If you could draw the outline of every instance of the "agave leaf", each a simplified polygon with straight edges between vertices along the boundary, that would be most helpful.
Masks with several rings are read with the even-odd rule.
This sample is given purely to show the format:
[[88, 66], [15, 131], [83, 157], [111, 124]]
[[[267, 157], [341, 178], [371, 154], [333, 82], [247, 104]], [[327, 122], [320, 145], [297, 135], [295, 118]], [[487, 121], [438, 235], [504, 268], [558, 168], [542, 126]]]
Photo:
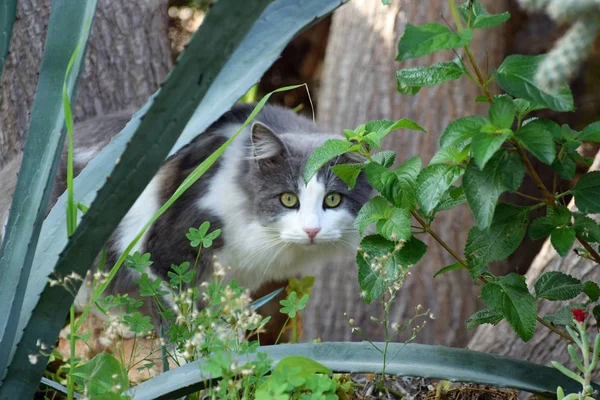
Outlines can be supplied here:
[[[306, 0], [300, 8], [295, 0], [279, 0], [267, 7], [262, 18], [258, 20], [227, 62], [208, 90], [180, 138], [169, 154], [173, 154], [200, 132], [204, 130], [235, 103], [262, 75], [277, 58], [288, 42], [303, 28], [328, 14], [346, 0]], [[66, 218], [66, 205], [67, 195], [62, 194], [44, 222], [32, 267], [22, 312], [17, 339], [25, 327], [43, 289], [47, 279], [67, 243]], [[147, 104], [135, 114], [127, 125], [89, 164], [75, 179], [75, 201], [90, 205], [121, 154], [141, 122], [141, 117], [146, 113], [157, 93], [149, 99]], [[291, 13], [289, 9], [294, 9], [296, 14]]]
[[74, 78], [64, 82], [65, 72], [74, 51], [80, 43], [86, 43], [89, 35], [91, 20], [96, 7], [96, 0], [82, 0], [75, 3], [69, 0], [56, 0], [52, 5], [44, 50], [23, 158], [18, 181], [16, 186], [1, 253], [0, 264], [0, 313], [3, 317], [0, 321], [0, 377], [4, 376], [11, 354], [21, 312], [21, 308], [44, 215], [50, 199], [50, 193], [55, 178], [57, 162], [62, 150], [64, 139], [64, 112], [62, 100], [63, 84], [69, 97], [73, 98], [76, 91], [76, 78], [80, 71], [85, 51], [79, 51], [73, 62], [72, 69]]
[[[1, 78], [4, 64], [8, 55], [12, 34], [12, 30], [16, 17], [17, 0], [4, 0], [0, 6], [0, 78]], [[0, 80], [0, 86], [1, 84], [1, 79]]]
[[[386, 372], [393, 375], [426, 377], [461, 382], [471, 382], [505, 388], [514, 388], [538, 394], [552, 395], [556, 393], [557, 386], [561, 386], [568, 392], [576, 392], [581, 388], [578, 383], [564, 376], [557, 370], [549, 367], [528, 362], [475, 351], [432, 345], [389, 343], [388, 348], [388, 361]], [[294, 344], [258, 347], [258, 352], [263, 352], [273, 359], [275, 364], [285, 357], [291, 355], [307, 357], [337, 372], [364, 373], [381, 373], [383, 359], [381, 353], [373, 348], [370, 343], [329, 342], [314, 344]], [[177, 398], [201, 389], [212, 379], [219, 378], [213, 374], [210, 378], [201, 374], [202, 361], [196, 361], [155, 377], [129, 390], [128, 394], [135, 400], [144, 399], [164, 399]], [[248, 361], [253, 361], [256, 354], [248, 355]], [[386, 343], [375, 343], [382, 350]], [[600, 386], [594, 385], [597, 390]]]

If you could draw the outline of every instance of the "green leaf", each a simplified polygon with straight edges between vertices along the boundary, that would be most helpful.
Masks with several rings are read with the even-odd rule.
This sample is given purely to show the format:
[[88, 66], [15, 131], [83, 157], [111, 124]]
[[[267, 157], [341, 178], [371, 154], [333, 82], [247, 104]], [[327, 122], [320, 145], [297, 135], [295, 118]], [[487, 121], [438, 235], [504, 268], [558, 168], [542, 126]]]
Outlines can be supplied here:
[[470, 148], [469, 145], [462, 150], [455, 146], [448, 146], [443, 148], [442, 148], [434, 155], [430, 161], [430, 164], [435, 164], [452, 163], [459, 164], [467, 159]]
[[489, 160], [500, 148], [505, 141], [510, 135], [508, 132], [500, 135], [480, 133], [472, 138], [471, 147], [474, 159], [479, 169], [483, 169]]
[[[52, 3], [45, 37], [44, 52], [37, 78], [36, 93], [28, 120], [27, 136], [20, 128], [20, 135], [27, 138], [23, 152], [23, 156], [8, 218], [0, 252], [0, 355], [0, 375], [4, 375], [24, 327], [19, 325], [20, 320], [29, 318], [31, 310], [22, 311], [22, 304], [26, 301], [37, 301], [37, 296], [29, 297], [26, 293], [30, 274], [36, 274], [36, 267], [32, 263], [37, 244], [42, 242], [44, 237], [40, 230], [50, 200], [51, 190], [55, 180], [57, 164], [63, 149], [64, 129], [66, 121], [63, 94], [72, 99], [76, 94], [77, 81], [86, 51], [75, 51], [81, 47], [85, 48], [96, 6], [96, 0], [83, 0], [75, 3], [57, 0]], [[38, 371], [40, 378], [43, 361], [38, 366], [27, 369], [27, 374], [18, 373], [7, 376], [0, 389], [0, 397], [13, 398], [32, 398], [35, 389], [22, 384], [24, 379]], [[11, 1], [1, 5], [0, 18], [0, 72], [7, 53], [17, 2]], [[36, 348], [22, 357], [18, 362], [27, 363], [29, 354], [38, 354], [40, 349]], [[43, 283], [37, 286], [38, 291], [45, 284], [54, 264], [47, 266], [51, 270], [43, 276]], [[66, 70], [70, 67], [72, 73], [65, 79]], [[55, 337], [45, 343], [54, 343]], [[39, 325], [37, 329], [45, 329]], [[66, 217], [61, 223], [65, 224]]]
[[279, 361], [276, 366], [273, 370], [274, 373], [280, 372], [294, 368], [300, 367], [299, 372], [295, 375], [303, 377], [308, 377], [315, 374], [331, 374], [332, 370], [313, 360], [309, 358], [301, 356], [287, 356]]
[[379, 220], [377, 223], [377, 232], [388, 240], [398, 241], [403, 240], [408, 240], [411, 236], [411, 214], [407, 209], [391, 208], [388, 215], [383, 219]]
[[353, 189], [360, 174], [362, 170], [363, 166], [362, 164], [338, 164], [331, 167], [332, 172], [337, 176], [345, 183], [347, 184], [349, 189]]
[[554, 160], [556, 155], [554, 142], [552, 133], [552, 129], [549, 125], [556, 124], [551, 121], [540, 119], [536, 119], [523, 126], [516, 132], [515, 136], [518, 141], [539, 160], [550, 165]]
[[524, 277], [515, 273], [511, 273], [500, 277], [496, 283], [488, 283], [483, 286], [481, 295], [484, 302], [491, 310], [501, 313], [522, 340], [527, 341], [532, 338], [535, 331], [537, 312], [535, 299], [529, 292]]
[[404, 129], [410, 129], [425, 132], [425, 130], [413, 121], [405, 118], [403, 118], [397, 121], [380, 120], [371, 121], [365, 125], [365, 134], [364, 139], [370, 144], [378, 148], [381, 146], [381, 140], [393, 130]]
[[561, 87], [556, 93], [548, 93], [539, 88], [535, 83], [534, 77], [540, 63], [545, 56], [543, 55], [538, 56], [510, 55], [503, 62], [495, 73], [495, 77], [499, 85], [508, 93], [516, 97], [520, 97], [534, 103], [539, 104], [556, 111], [574, 111], [574, 106], [572, 94], [568, 86]]
[[459, 269], [466, 268], [465, 267], [462, 263], [458, 262], [455, 263], [442, 268], [435, 273], [433, 277], [436, 278], [436, 277], [451, 271]]
[[587, 295], [590, 300], [590, 301], [595, 302], [599, 300], [600, 298], [600, 286], [596, 283], [592, 281], [586, 281], [583, 285], [583, 292]]
[[463, 185], [458, 187], [452, 187], [444, 194], [440, 200], [439, 204], [434, 208], [433, 214], [438, 213], [436, 212], [447, 210], [459, 205], [466, 201], [466, 197], [464, 192]]
[[501, 129], [511, 129], [514, 119], [516, 110], [513, 102], [509, 97], [504, 96], [495, 98], [489, 109], [489, 118], [491, 122], [496, 128]]
[[575, 214], [574, 219], [574, 227], [577, 235], [581, 236], [585, 240], [589, 242], [600, 242], [600, 226], [597, 222], [590, 218], [584, 215], [579, 214]]
[[355, 219], [354, 224], [362, 235], [369, 225], [377, 222], [382, 219], [387, 218], [391, 212], [391, 208], [388, 202], [383, 197], [377, 196], [365, 203], [359, 211]]
[[557, 226], [556, 221], [552, 218], [547, 216], [538, 218], [531, 223], [529, 230], [529, 234], [532, 240], [536, 240], [544, 238], [548, 236], [554, 231]]
[[[115, 397], [105, 397], [112, 395], [118, 395], [129, 389], [129, 383], [127, 373], [121, 364], [115, 357], [108, 353], [103, 352], [98, 354], [89, 361], [81, 365], [76, 366], [73, 375], [78, 386], [83, 388], [84, 386], [90, 391], [86, 394], [91, 398], [96, 399], [111, 399]], [[115, 391], [116, 385], [120, 385], [120, 390]]]
[[597, 121], [587, 126], [581, 131], [577, 137], [578, 140], [587, 142], [600, 143], [600, 121]]
[[497, 206], [491, 226], [488, 230], [484, 230], [474, 227], [470, 230], [464, 252], [470, 269], [471, 275], [475, 278], [485, 272], [489, 263], [505, 259], [513, 253], [521, 243], [525, 235], [527, 227], [527, 219], [528, 209], [525, 207], [520, 207], [502, 203]]
[[583, 290], [583, 286], [580, 280], [558, 271], [549, 271], [541, 275], [536, 282], [534, 287], [537, 298], [544, 298], [552, 301], [567, 300], [574, 298], [580, 294]]
[[483, 170], [478, 169], [473, 160], [468, 163], [463, 180], [463, 186], [467, 200], [477, 222], [477, 227], [481, 230], [485, 230], [490, 226], [498, 198], [503, 192], [516, 190], [520, 187], [524, 174], [524, 169], [520, 157], [513, 152], [508, 152], [501, 148], [490, 160], [485, 166]]
[[488, 324], [495, 325], [499, 323], [504, 317], [500, 312], [488, 309], [486, 309], [477, 312], [469, 317], [467, 321], [467, 329], [471, 329], [477, 326], [484, 324]]
[[396, 72], [397, 89], [400, 93], [408, 95], [416, 95], [423, 86], [433, 86], [451, 80], [459, 79], [465, 72], [464, 68], [459, 60], [448, 62], [440, 62], [427, 67], [417, 67], [402, 69]]
[[377, 163], [373, 162], [367, 164], [365, 168], [365, 173], [369, 182], [374, 189], [378, 191], [389, 201], [397, 207], [412, 210], [416, 203], [416, 183], [421, 165], [421, 161], [419, 157], [413, 157], [393, 171], [388, 170]]
[[575, 204], [579, 210], [585, 213], [600, 213], [600, 170], [587, 173], [581, 177], [572, 190], [572, 192], [575, 198]]
[[417, 181], [417, 196], [418, 202], [422, 210], [426, 213], [431, 212], [437, 205], [446, 191], [450, 188], [455, 181], [463, 175], [464, 169], [459, 166], [439, 164], [435, 164], [427, 167], [419, 174]]
[[469, 117], [459, 118], [448, 125], [448, 126], [442, 134], [440, 138], [440, 147], [444, 148], [451, 145], [454, 145], [461, 149], [472, 137], [479, 133], [484, 125], [488, 123], [487, 119], [479, 116], [471, 116]]
[[339, 139], [328, 139], [320, 146], [313, 151], [306, 163], [304, 174], [304, 179], [305, 183], [308, 183], [321, 167], [334, 158], [344, 154], [350, 150], [351, 144], [345, 140]]
[[406, 25], [405, 31], [398, 44], [398, 55], [396, 59], [398, 61], [414, 58], [433, 53], [439, 50], [459, 48], [468, 44], [472, 38], [472, 32], [468, 29], [464, 29], [457, 33], [442, 25], [435, 23], [430, 23], [417, 27], [411, 24]]
[[478, 0], [475, 0], [471, 2], [468, 1], [459, 6], [459, 11], [462, 17], [465, 22], [470, 22], [468, 27], [473, 29], [478, 28], [491, 28], [502, 24], [510, 18], [510, 14], [506, 12], [499, 14], [489, 14]]
[[566, 326], [568, 325], [573, 326], [573, 315], [571, 312], [572, 309], [585, 309], [587, 306], [581, 303], [572, 303], [560, 308], [554, 315], [547, 315], [543, 317], [543, 319], [555, 325], [559, 325]]
[[[366, 237], [361, 241], [360, 248], [356, 255], [356, 260], [358, 267], [358, 279], [361, 292], [361, 297], [368, 303], [380, 297], [385, 289], [384, 282], [384, 277], [396, 279], [409, 268], [420, 260], [427, 250], [427, 246], [419, 240], [413, 237], [409, 239], [399, 251], [396, 248], [397, 244], [384, 238], [379, 235], [371, 235]], [[381, 266], [378, 265], [382, 259], [384, 260]]]
[[570, 227], [563, 227], [555, 229], [551, 234], [551, 242], [556, 251], [562, 256], [564, 257], [572, 246], [574, 242], [576, 234], [575, 230], [572, 226]]
[[378, 153], [372, 156], [372, 160], [378, 163], [383, 166], [383, 167], [388, 168], [392, 166], [394, 162], [396, 157], [396, 153], [393, 151], [389, 150], [385, 150]]

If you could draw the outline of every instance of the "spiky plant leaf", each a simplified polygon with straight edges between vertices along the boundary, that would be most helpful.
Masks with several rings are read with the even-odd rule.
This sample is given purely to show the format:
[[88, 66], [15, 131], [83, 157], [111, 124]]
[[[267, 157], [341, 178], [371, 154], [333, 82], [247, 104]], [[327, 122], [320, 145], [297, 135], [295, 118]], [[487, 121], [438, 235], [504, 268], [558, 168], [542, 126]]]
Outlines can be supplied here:
[[17, 0], [4, 0], [0, 6], [0, 78], [2, 75], [3, 67], [8, 54], [12, 34], [12, 30], [16, 17]]

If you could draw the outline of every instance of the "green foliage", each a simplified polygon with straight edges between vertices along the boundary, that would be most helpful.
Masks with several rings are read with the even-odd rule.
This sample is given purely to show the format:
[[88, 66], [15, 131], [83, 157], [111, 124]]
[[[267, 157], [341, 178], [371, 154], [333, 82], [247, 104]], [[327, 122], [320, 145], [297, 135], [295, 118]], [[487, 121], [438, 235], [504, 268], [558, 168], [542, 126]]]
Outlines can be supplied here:
[[516, 138], [519, 143], [541, 161], [547, 164], [552, 164], [555, 158], [555, 145], [553, 140], [552, 131], [548, 127], [548, 125], [557, 125], [550, 121], [540, 119], [536, 119], [527, 123], [518, 130], [515, 135]]
[[506, 12], [498, 14], [489, 14], [480, 2], [479, 0], [465, 1], [458, 9], [464, 22], [466, 23], [468, 27], [472, 29], [479, 28], [493, 28], [506, 22], [510, 18], [510, 14]]
[[574, 111], [574, 106], [572, 94], [569, 88], [565, 86], [552, 93], [545, 92], [536, 83], [534, 77], [538, 67], [544, 56], [509, 55], [502, 63], [494, 75], [498, 83], [505, 91], [511, 95], [525, 99], [534, 104], [538, 105], [558, 111]]
[[408, 95], [416, 95], [422, 87], [434, 86], [447, 81], [460, 78], [465, 72], [461, 62], [459, 60], [448, 62], [440, 62], [428, 67], [417, 67], [402, 69], [396, 72], [397, 89], [400, 93]]
[[445, 148], [448, 146], [454, 145], [461, 149], [467, 144], [468, 144], [471, 138], [480, 132], [482, 128], [487, 122], [485, 118], [478, 116], [471, 116], [458, 119], [449, 124], [445, 131], [442, 134], [440, 138], [440, 147]]
[[309, 298], [309, 294], [304, 294], [299, 300], [297, 297], [297, 293], [293, 290], [286, 299], [280, 301], [280, 303], [283, 307], [280, 310], [280, 312], [287, 315], [291, 318], [296, 317], [297, 312], [305, 308]]
[[102, 352], [97, 355], [88, 362], [76, 368], [73, 374], [79, 387], [83, 388], [87, 388], [89, 399], [102, 399], [111, 400], [128, 399], [129, 397], [122, 394], [129, 388], [129, 382], [127, 373], [120, 362], [115, 357], [108, 353]]
[[486, 305], [492, 310], [502, 314], [503, 316], [523, 341], [530, 340], [535, 331], [536, 323], [536, 304], [535, 299], [529, 292], [524, 277], [514, 273], [500, 277], [494, 282], [486, 283], [482, 289], [481, 296]]
[[585, 213], [600, 213], [600, 171], [595, 171], [593, 172], [589, 172], [582, 176], [577, 182], [572, 191], [575, 198], [575, 203], [579, 210]]
[[422, 170], [417, 179], [417, 198], [420, 208], [426, 213], [431, 212], [439, 203], [446, 192], [464, 173], [464, 169], [456, 165], [434, 164]]
[[442, 49], [453, 49], [465, 46], [472, 40], [472, 33], [468, 28], [457, 33], [451, 30], [447, 27], [436, 23], [429, 23], [418, 27], [410, 24], [406, 25], [405, 31], [398, 44], [398, 55], [396, 59], [399, 61], [418, 57], [430, 54]]
[[305, 183], [308, 183], [320, 168], [332, 159], [348, 152], [353, 147], [350, 143], [344, 140], [338, 139], [329, 139], [321, 146], [316, 149], [311, 155], [307, 162], [304, 177]]
[[542, 298], [554, 301], [573, 299], [583, 291], [583, 285], [581, 281], [569, 275], [556, 271], [550, 271], [541, 275], [535, 283], [535, 292], [537, 298]]
[[504, 317], [500, 312], [488, 309], [486, 309], [477, 312], [468, 318], [467, 323], [467, 329], [471, 329], [478, 326], [482, 324], [488, 324], [495, 325], [499, 323]]

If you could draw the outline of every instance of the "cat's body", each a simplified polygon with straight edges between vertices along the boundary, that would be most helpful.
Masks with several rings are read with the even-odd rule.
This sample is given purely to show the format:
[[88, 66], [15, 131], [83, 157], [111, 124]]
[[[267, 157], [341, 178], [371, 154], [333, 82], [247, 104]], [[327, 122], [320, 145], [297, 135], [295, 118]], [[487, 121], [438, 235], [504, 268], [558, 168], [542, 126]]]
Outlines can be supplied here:
[[[370, 195], [370, 190], [362, 175], [352, 191], [325, 166], [306, 186], [303, 180], [304, 165], [312, 151], [326, 140], [337, 136], [320, 132], [312, 121], [285, 109], [266, 106], [258, 116], [255, 123], [236, 139], [212, 168], [201, 178], [149, 229], [133, 250], [151, 254], [152, 264], [147, 271], [149, 275], [168, 280], [167, 273], [172, 265], [188, 261], [193, 265], [198, 251], [191, 247], [186, 236], [190, 227], [199, 227], [202, 222], [209, 221], [212, 229], [222, 229], [222, 234], [209, 249], [203, 249], [199, 265], [199, 282], [209, 277], [215, 256], [222, 265], [229, 267], [228, 278], [235, 278], [244, 287], [253, 290], [266, 282], [285, 279], [324, 265], [358, 244], [358, 234], [353, 226], [354, 216]], [[107, 244], [107, 265], [111, 266], [145, 224], [196, 166], [234, 134], [252, 111], [252, 105], [235, 107], [189, 144], [167, 160], [119, 225]], [[75, 169], [77, 173], [124, 125], [129, 117], [121, 115], [112, 117], [111, 121], [98, 119], [87, 126], [76, 125]], [[135, 293], [137, 272], [122, 267], [111, 288], [115, 292]], [[59, 170], [59, 177], [53, 193], [57, 197], [64, 189], [65, 165], [63, 161]], [[15, 173], [5, 167], [0, 173], [0, 179]], [[8, 203], [4, 187], [0, 196], [0, 206]], [[344, 156], [333, 162], [354, 162]], [[111, 132], [100, 130], [110, 124]]]

